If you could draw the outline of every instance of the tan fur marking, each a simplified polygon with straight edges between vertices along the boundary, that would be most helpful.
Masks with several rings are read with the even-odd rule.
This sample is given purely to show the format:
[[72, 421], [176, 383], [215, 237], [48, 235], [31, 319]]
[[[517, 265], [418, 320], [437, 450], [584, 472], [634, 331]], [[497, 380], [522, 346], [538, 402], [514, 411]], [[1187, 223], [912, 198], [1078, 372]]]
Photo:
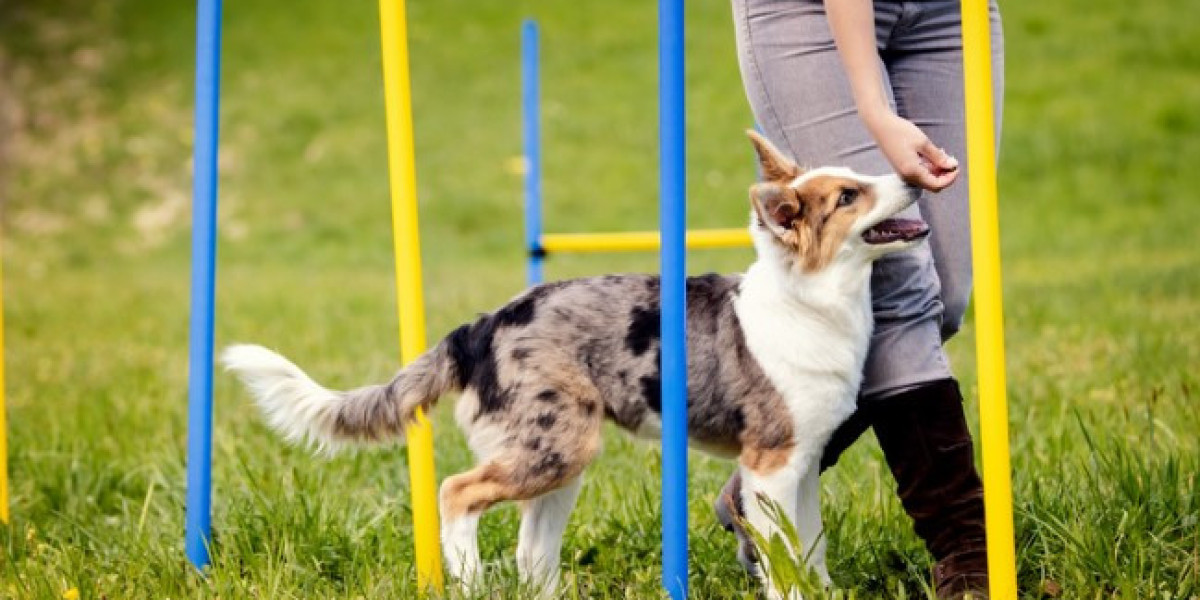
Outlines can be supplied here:
[[763, 476], [771, 474], [786, 465], [790, 459], [795, 445], [793, 442], [784, 446], [772, 448], [764, 448], [749, 446], [744, 448], [739, 458], [740, 463], [757, 474]]
[[[600, 446], [598, 430], [576, 437], [558, 436], [551, 443], [561, 444], [545, 449], [541, 452], [515, 451], [513, 455], [505, 457], [505, 465], [494, 461], [479, 466], [469, 471], [447, 478], [441, 486], [440, 499], [442, 514], [446, 520], [453, 520], [467, 514], [480, 513], [503, 501], [522, 501], [532, 499], [558, 488], [581, 474], [584, 469], [597, 455]], [[556, 452], [562, 459], [561, 468], [538, 470], [545, 452]]]
[[796, 440], [792, 414], [780, 396], [772, 390], [770, 394], [753, 394], [743, 397], [740, 402], [745, 421], [745, 426], [738, 439], [740, 449], [739, 460], [754, 471], [764, 473], [773, 471], [786, 462], [796, 445]]
[[[777, 242], [785, 247], [795, 256], [801, 270], [806, 273], [818, 272], [830, 264], [857, 219], [875, 208], [876, 198], [874, 188], [849, 178], [825, 175], [806, 180], [799, 188], [792, 188], [780, 182], [755, 183], [750, 192], [753, 207], [758, 217], [773, 233]], [[838, 200], [844, 190], [857, 190], [855, 201], [848, 206], [838, 207]]]
[[441, 486], [441, 509], [444, 518], [448, 520], [456, 519], [468, 513], [482, 512], [502, 499], [512, 490], [502, 483], [502, 469], [496, 463], [489, 463], [477, 467], [469, 471], [447, 478]]
[[[876, 201], [875, 192], [871, 187], [850, 179], [831, 176], [822, 176], [806, 181], [796, 192], [803, 207], [804, 218], [793, 225], [797, 233], [797, 243], [794, 247], [800, 259], [801, 268], [806, 272], [817, 272], [829, 265], [857, 219], [874, 208]], [[841, 208], [837, 204], [842, 192], [849, 189], [858, 191], [853, 204]]]

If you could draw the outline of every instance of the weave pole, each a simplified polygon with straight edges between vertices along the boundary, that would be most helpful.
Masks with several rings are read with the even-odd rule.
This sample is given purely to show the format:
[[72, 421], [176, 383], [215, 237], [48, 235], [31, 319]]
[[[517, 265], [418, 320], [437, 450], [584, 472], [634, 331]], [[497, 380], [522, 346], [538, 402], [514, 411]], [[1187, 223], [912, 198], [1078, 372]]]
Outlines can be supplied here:
[[[381, 44], [386, 112], [388, 157], [396, 278], [401, 364], [406, 365], [419, 357], [426, 347], [422, 286], [411, 96], [405, 4], [404, 0], [380, 0]], [[439, 539], [436, 484], [434, 465], [432, 426], [422, 411], [418, 409], [415, 423], [406, 430], [409, 466], [417, 583], [423, 593], [430, 588], [440, 592], [443, 584]]]
[[542, 282], [544, 257], [541, 245], [542, 214], [541, 147], [540, 133], [539, 36], [537, 23], [531, 19], [523, 21], [521, 50], [522, 64], [522, 112], [525, 178], [525, 227], [527, 262], [527, 284], [531, 286]]
[[683, 600], [688, 594], [687, 388], [686, 303], [686, 151], [684, 65], [684, 0], [659, 0], [659, 109], [660, 131], [660, 184], [661, 276], [662, 488], [663, 584], [673, 600]]
[[4, 347], [3, 292], [2, 253], [0, 253], [0, 522], [8, 524], [10, 519], [9, 508], [8, 473], [7, 438], [5, 381], [4, 376]]
[[186, 554], [197, 570], [209, 565], [209, 546], [211, 539], [211, 463], [213, 400], [212, 392], [213, 376], [215, 255], [217, 196], [217, 160], [219, 96], [221, 0], [199, 0], [197, 6], [193, 204], [191, 284], [191, 307], [189, 341], [189, 391], [185, 544]]
[[995, 152], [995, 125], [988, 0], [962, 0], [962, 21], [967, 151], [969, 178], [970, 215], [973, 255], [975, 316], [977, 332], [977, 358], [980, 399], [982, 456], [990, 594], [994, 600], [1016, 600], [1017, 594], [1005, 362]]

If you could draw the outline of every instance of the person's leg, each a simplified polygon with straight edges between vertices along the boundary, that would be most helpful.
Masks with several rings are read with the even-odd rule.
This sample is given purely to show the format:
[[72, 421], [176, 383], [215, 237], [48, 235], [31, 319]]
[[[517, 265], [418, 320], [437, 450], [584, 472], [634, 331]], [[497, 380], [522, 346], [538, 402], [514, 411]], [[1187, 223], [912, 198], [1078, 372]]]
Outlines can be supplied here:
[[[933, 581], [939, 598], [985, 597], [987, 588], [986, 539], [982, 485], [974, 463], [973, 444], [963, 411], [961, 391], [952, 378], [904, 388], [878, 389], [859, 402], [869, 411], [876, 436], [897, 482], [897, 492], [916, 529], [937, 561]], [[925, 194], [920, 203], [923, 217], [931, 226], [930, 246], [938, 278], [943, 309], [939, 326], [943, 341], [958, 331], [971, 293], [971, 254], [961, 48], [960, 5], [957, 1], [906, 3], [907, 10], [883, 54], [898, 113], [918, 125], [930, 138], [960, 159], [963, 171], [954, 185], [938, 194]], [[992, 3], [997, 132], [1003, 94], [1003, 45], [998, 12]], [[904, 339], [895, 348], [874, 347], [882, 358], [905, 352]]]
[[[747, 97], [763, 132], [804, 166], [840, 165], [873, 175], [893, 171], [859, 118], [852, 93], [820, 0], [734, 0], [733, 9], [740, 64]], [[887, 255], [874, 266], [872, 284], [875, 324], [862, 393], [869, 395], [952, 377], [940, 344], [941, 303], [937, 275], [929, 245], [922, 245], [908, 252]], [[885, 50], [903, 12], [899, 2], [875, 2], [877, 46]], [[861, 415], [854, 417], [834, 435], [821, 466], [826, 467], [870, 425]], [[881, 62], [887, 91], [892, 87]], [[920, 210], [913, 206], [907, 216], [917, 216]]]
[[962, 397], [955, 379], [946, 379], [925, 384], [882, 399], [863, 399], [873, 414], [874, 432], [897, 485], [897, 493], [919, 536], [935, 559], [934, 584], [938, 599], [959, 599], [969, 592], [978, 600], [986, 597], [987, 586], [986, 541], [982, 487], [974, 462], [973, 444], [962, 407]]
[[[757, 122], [765, 135], [803, 167], [838, 165], [875, 175], [891, 172], [891, 168], [857, 115], [853, 96], [830, 30], [821, 0], [733, 0], [733, 13], [740, 67], [746, 94]], [[885, 43], [896, 15], [882, 7], [877, 10], [877, 34], [881, 44]]]
[[[748, 100], [764, 134], [803, 166], [845, 166], [866, 174], [885, 174], [893, 171], [859, 118], [852, 92], [832, 36], [821, 0], [733, 0], [734, 19], [741, 72]], [[877, 394], [953, 376], [941, 347], [942, 304], [939, 284], [930, 243], [906, 252], [890, 254], [877, 261], [872, 274], [872, 296], [875, 324], [862, 392], [866, 395]], [[875, 2], [877, 45], [884, 53], [904, 14], [899, 2]], [[904, 216], [919, 217], [920, 209], [914, 205]], [[884, 70], [885, 89], [892, 90]], [[943, 234], [933, 227], [932, 238]]]
[[[970, 297], [972, 284], [968, 190], [968, 165], [966, 148], [960, 17], [961, 5], [957, 0], [911, 3], [910, 23], [896, 27], [887, 47], [882, 54], [891, 85], [897, 113], [913, 122], [937, 144], [959, 159], [961, 171], [955, 184], [938, 194], [925, 193], [919, 202], [923, 218], [930, 224], [932, 233], [929, 243], [941, 288], [940, 295], [944, 308], [941, 325], [942, 338], [946, 341], [958, 331]], [[1003, 104], [1003, 36], [999, 13], [993, 0], [991, 4], [992, 26], [993, 79], [996, 137], [998, 146]]]

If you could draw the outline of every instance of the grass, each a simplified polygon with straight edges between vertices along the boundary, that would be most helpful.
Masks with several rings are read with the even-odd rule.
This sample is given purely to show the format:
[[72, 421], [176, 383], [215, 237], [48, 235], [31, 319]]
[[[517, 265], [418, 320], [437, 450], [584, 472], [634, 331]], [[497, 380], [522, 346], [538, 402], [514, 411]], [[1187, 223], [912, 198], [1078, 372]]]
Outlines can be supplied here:
[[[8, 140], [3, 167], [8, 396], [13, 523], [0, 529], [0, 597], [57, 598], [73, 587], [85, 598], [408, 597], [414, 593], [406, 470], [395, 448], [323, 460], [277, 442], [226, 376], [217, 381], [213, 568], [201, 579], [182, 555], [185, 413], [192, 12], [187, 3], [14, 0], [0, 19], [0, 51]], [[1006, 3], [1008, 87], [1000, 182], [1019, 578], [1028, 598], [1196, 598], [1200, 596], [1199, 383], [1200, 252], [1195, 249], [1200, 162], [1200, 27], [1183, 0], [1145, 4], [1069, 1]], [[377, 24], [372, 3], [242, 1], [225, 7], [218, 344], [254, 340], [281, 348], [331, 386], [348, 386], [389, 375], [397, 355]], [[430, 337], [498, 304], [521, 288], [517, 24], [526, 13], [543, 23], [547, 222], [558, 231], [648, 228], [656, 223], [655, 13], [652, 3], [446, 2], [410, 2], [419, 181]], [[658, 597], [658, 451], [610, 430], [569, 527], [563, 558], [570, 598]], [[900, 507], [874, 441], [866, 438], [823, 478], [834, 598], [926, 597], [930, 563]], [[745, 189], [755, 173], [739, 131], [751, 122], [738, 78], [727, 4], [689, 3], [689, 220], [693, 226], [733, 226], [745, 220]], [[708, 507], [730, 466], [694, 454], [692, 465], [692, 587], [697, 598], [751, 598], [756, 587], [736, 567], [733, 539], [718, 528]], [[521, 596], [512, 572], [517, 512], [505, 507], [485, 517], [481, 544], [499, 597]], [[555, 258], [549, 276], [657, 268], [652, 255]], [[471, 460], [445, 405], [436, 413], [438, 475], [457, 473]], [[732, 271], [748, 263], [747, 251], [695, 253], [690, 269]], [[971, 327], [949, 346], [966, 391], [974, 388]]]

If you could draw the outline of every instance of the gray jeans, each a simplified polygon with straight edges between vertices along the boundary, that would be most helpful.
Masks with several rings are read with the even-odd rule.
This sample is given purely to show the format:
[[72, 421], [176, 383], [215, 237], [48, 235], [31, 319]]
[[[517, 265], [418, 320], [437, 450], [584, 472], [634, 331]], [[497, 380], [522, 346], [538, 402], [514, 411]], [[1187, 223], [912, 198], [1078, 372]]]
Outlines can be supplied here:
[[[891, 254], [876, 263], [872, 277], [873, 307], [876, 324], [867, 361], [862, 394], [880, 397], [953, 376], [941, 344], [958, 330], [969, 299], [972, 283], [967, 189], [960, 15], [958, 0], [912, 2], [874, 1], [877, 45], [889, 98], [897, 113], [915, 123], [935, 143], [960, 160], [963, 171], [951, 187], [937, 194], [926, 193], [908, 216], [919, 215], [931, 225], [930, 242], [906, 253]], [[874, 175], [893, 170], [858, 117], [850, 85], [838, 54], [821, 0], [732, 0], [738, 51], [744, 86], [757, 121], [767, 137], [794, 156], [799, 164], [811, 166], [840, 165]], [[1003, 94], [1003, 35], [995, 0], [991, 0], [992, 45], [998, 132]]]

